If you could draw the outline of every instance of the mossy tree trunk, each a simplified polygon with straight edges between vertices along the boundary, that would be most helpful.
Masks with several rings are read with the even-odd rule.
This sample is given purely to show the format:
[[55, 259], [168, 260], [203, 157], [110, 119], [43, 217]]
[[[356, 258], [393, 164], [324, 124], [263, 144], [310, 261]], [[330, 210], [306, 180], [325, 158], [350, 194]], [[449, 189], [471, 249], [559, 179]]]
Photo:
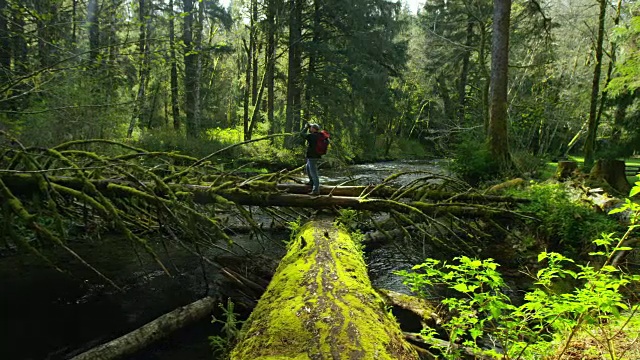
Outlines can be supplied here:
[[303, 226], [294, 240], [290, 243], [288, 252], [281, 262], [269, 286], [243, 328], [243, 335], [231, 355], [232, 359], [419, 359], [416, 351], [406, 342], [398, 325], [385, 309], [384, 301], [372, 288], [359, 244], [352, 239], [347, 232], [335, 226], [330, 221], [313, 221]]

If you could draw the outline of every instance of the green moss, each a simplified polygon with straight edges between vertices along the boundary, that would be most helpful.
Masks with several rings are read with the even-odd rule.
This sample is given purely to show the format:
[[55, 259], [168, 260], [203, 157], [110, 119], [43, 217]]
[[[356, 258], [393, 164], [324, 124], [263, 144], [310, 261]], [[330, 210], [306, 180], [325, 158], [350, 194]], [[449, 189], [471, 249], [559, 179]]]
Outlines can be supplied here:
[[232, 359], [306, 359], [310, 358], [389, 359], [417, 359], [417, 355], [403, 339], [397, 324], [384, 310], [383, 301], [372, 288], [367, 275], [367, 269], [358, 246], [345, 231], [327, 222], [312, 222], [303, 226], [279, 266], [269, 286], [245, 326], [243, 338], [232, 354]]

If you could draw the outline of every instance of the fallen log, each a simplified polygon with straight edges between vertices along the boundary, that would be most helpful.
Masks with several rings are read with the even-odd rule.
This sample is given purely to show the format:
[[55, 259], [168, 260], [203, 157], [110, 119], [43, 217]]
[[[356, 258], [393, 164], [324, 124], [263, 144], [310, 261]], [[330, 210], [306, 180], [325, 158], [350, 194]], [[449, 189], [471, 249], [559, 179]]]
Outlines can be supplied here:
[[405, 339], [398, 325], [385, 309], [383, 300], [371, 286], [360, 248], [343, 229], [338, 228], [329, 221], [313, 221], [303, 226], [294, 240], [290, 243], [288, 252], [282, 260], [269, 286], [243, 327], [241, 339], [232, 352], [231, 359], [241, 360], [253, 359], [419, 359], [416, 351]]
[[102, 360], [119, 359], [132, 354], [142, 349], [177, 330], [201, 319], [211, 314], [216, 304], [216, 300], [211, 297], [206, 297], [188, 305], [184, 306], [165, 314], [137, 329], [116, 339], [91, 349], [72, 358], [71, 360]]
[[[434, 201], [460, 201], [478, 203], [523, 203], [530, 202], [530, 199], [519, 198], [508, 196], [486, 195], [477, 193], [457, 193], [449, 191], [431, 190], [405, 191], [389, 186], [339, 186], [321, 185], [319, 188], [320, 195], [344, 196], [349, 197], [360, 197], [364, 195], [377, 198], [388, 198], [392, 197]], [[276, 184], [276, 189], [282, 192], [290, 194], [307, 194], [311, 189], [309, 185], [289, 183]]]
[[[411, 201], [406, 203], [383, 199], [340, 196], [311, 196], [304, 194], [289, 194], [276, 192], [251, 191], [240, 188], [231, 188], [221, 189], [208, 186], [184, 184], [170, 184], [169, 186], [174, 192], [199, 204], [231, 203], [250, 206], [263, 206], [298, 207], [318, 209], [329, 208], [349, 208], [379, 212], [384, 212], [392, 210], [405, 213], [410, 212], [419, 212], [429, 216], [436, 216], [449, 214], [459, 217], [512, 219], [521, 215], [513, 212], [476, 204], [468, 204], [456, 198], [457, 202], [432, 203], [424, 201]], [[169, 201], [161, 189], [155, 189], [148, 183], [149, 189], [154, 189], [158, 193], [150, 194], [136, 190], [138, 185], [124, 180], [102, 180], [89, 180], [96, 190], [108, 196], [119, 197], [145, 196], [145, 200], [150, 201], [164, 202]], [[0, 176], [11, 191], [27, 195], [39, 190], [38, 180], [30, 176], [10, 174]], [[68, 177], [48, 177], [48, 181], [78, 191], [84, 191], [86, 184], [81, 180]]]

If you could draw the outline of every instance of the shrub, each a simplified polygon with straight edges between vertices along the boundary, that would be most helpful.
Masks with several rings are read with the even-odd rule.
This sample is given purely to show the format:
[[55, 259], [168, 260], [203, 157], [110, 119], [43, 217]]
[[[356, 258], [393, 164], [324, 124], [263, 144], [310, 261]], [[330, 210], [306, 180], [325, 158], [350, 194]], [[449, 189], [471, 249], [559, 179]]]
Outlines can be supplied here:
[[580, 203], [573, 199], [564, 184], [552, 183], [533, 184], [516, 195], [531, 199], [530, 203], [521, 205], [520, 210], [534, 215], [538, 220], [530, 220], [526, 223], [535, 229], [534, 233], [547, 244], [548, 248], [556, 251], [561, 247], [571, 254], [576, 254], [588, 247], [591, 240], [603, 232], [609, 233], [620, 229], [619, 225], [612, 219], [602, 214], [594, 212], [587, 204]]
[[461, 142], [455, 149], [455, 156], [450, 165], [450, 169], [462, 179], [472, 185], [475, 186], [482, 182], [495, 178], [498, 174], [498, 168], [497, 164], [492, 158], [488, 150], [483, 141], [473, 140]]

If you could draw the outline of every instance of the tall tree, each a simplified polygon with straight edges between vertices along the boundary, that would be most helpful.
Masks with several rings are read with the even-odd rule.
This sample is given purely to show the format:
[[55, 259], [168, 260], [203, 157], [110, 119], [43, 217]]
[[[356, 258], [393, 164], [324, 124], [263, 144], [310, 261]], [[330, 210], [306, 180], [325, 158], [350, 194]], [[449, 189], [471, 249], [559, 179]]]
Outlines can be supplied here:
[[178, 69], [176, 53], [175, 30], [175, 19], [174, 0], [169, 0], [169, 35], [170, 57], [171, 70], [170, 71], [170, 86], [172, 117], [174, 130], [178, 131], [180, 128], [179, 98], [178, 77]]
[[[289, 17], [288, 64], [287, 94], [285, 132], [294, 132], [299, 128], [300, 124], [301, 98], [301, 78], [302, 56], [301, 46], [302, 38], [302, 10], [303, 0], [289, 0]], [[287, 144], [292, 147], [292, 141]]]
[[603, 52], [604, 31], [605, 25], [606, 9], [608, 2], [604, 0], [598, 0], [600, 4], [598, 22], [598, 30], [596, 42], [595, 61], [591, 91], [589, 115], [587, 134], [584, 146], [584, 168], [589, 169], [593, 166], [595, 145], [598, 125], [597, 120], [597, 107], [600, 83]]
[[99, 56], [99, 29], [98, 4], [98, 0], [88, 0], [87, 5], [87, 14], [88, 40], [90, 52], [89, 53], [89, 62], [94, 65]]
[[188, 137], [195, 138], [199, 136], [200, 127], [199, 78], [198, 65], [199, 59], [199, 55], [197, 47], [194, 41], [194, 34], [198, 27], [196, 24], [197, 20], [196, 16], [197, 14], [194, 4], [195, 0], [184, 0], [184, 13], [185, 11], [183, 30], [183, 41], [185, 50], [184, 61], [184, 69], [185, 102], [186, 124], [186, 132]]
[[267, 87], [267, 118], [269, 125], [269, 132], [274, 134], [275, 126], [274, 112], [275, 92], [275, 85], [276, 45], [276, 12], [277, 0], [267, 0], [267, 14], [266, 19], [267, 33], [265, 61], [266, 67], [266, 82], [265, 86]]
[[139, 36], [138, 43], [138, 59], [139, 63], [138, 80], [138, 88], [131, 119], [127, 134], [128, 139], [132, 136], [136, 123], [142, 123], [146, 99], [146, 91], [149, 79], [150, 67], [150, 45], [148, 41], [148, 33], [150, 29], [150, 22], [151, 20], [150, 13], [147, 9], [152, 7], [151, 0], [139, 0], [138, 5]]
[[[10, 48], [11, 50], [8, 22], [9, 16], [9, 8], [6, 0], [0, 0], [0, 84], [6, 84], [10, 78], [11, 56]], [[2, 99], [7, 94], [0, 94], [0, 102]], [[0, 103], [0, 108], [2, 108], [4, 104]]]
[[494, 0], [494, 19], [492, 43], [491, 80], [490, 103], [490, 118], [488, 130], [488, 147], [493, 158], [503, 170], [511, 167], [511, 162], [509, 150], [508, 135], [507, 93], [508, 85], [509, 43], [509, 31], [511, 7], [511, 0]]

